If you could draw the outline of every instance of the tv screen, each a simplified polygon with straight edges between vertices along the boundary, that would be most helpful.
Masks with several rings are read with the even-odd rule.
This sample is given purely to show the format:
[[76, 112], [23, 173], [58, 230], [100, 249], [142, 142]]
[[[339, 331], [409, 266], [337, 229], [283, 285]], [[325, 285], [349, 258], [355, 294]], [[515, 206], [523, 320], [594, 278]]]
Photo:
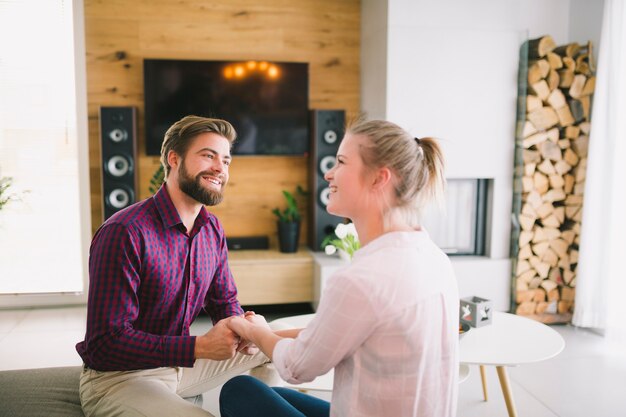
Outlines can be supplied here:
[[237, 132], [237, 139], [232, 150], [233, 154], [246, 155], [303, 155], [309, 151], [308, 114], [308, 64], [258, 61], [205, 61], [146, 59], [144, 63], [144, 84], [146, 149], [147, 155], [159, 155], [164, 135], [169, 126], [187, 115], [194, 115], [224, 119], [232, 123]]

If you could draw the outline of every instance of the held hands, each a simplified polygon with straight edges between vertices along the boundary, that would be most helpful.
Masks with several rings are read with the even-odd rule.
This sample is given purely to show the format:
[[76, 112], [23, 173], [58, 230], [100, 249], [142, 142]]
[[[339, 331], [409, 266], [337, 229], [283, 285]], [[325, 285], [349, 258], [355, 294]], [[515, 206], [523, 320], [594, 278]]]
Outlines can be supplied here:
[[265, 319], [262, 315], [256, 315], [253, 311], [248, 311], [242, 316], [237, 316], [231, 317], [228, 323], [228, 327], [239, 336], [240, 336], [242, 340], [238, 349], [238, 351], [247, 354], [253, 354], [258, 352], [258, 348], [253, 344], [253, 330], [256, 328], [263, 328], [270, 329]]
[[253, 311], [248, 311], [244, 315], [225, 318], [214, 325], [205, 335], [196, 337], [195, 355], [196, 359], [205, 358], [203, 359], [221, 360], [230, 359], [238, 352], [250, 355], [257, 353], [258, 349], [250, 340], [251, 329], [257, 326], [269, 329], [269, 326], [262, 315], [256, 315]]

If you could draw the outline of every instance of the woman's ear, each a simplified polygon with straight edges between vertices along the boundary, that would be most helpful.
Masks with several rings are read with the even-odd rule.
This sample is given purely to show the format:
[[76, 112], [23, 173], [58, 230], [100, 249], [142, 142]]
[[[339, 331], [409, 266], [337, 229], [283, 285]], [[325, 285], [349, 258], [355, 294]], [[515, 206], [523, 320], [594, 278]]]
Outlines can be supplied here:
[[373, 182], [372, 184], [374, 189], [383, 189], [386, 185], [390, 183], [392, 176], [391, 170], [387, 167], [383, 167], [376, 170]]

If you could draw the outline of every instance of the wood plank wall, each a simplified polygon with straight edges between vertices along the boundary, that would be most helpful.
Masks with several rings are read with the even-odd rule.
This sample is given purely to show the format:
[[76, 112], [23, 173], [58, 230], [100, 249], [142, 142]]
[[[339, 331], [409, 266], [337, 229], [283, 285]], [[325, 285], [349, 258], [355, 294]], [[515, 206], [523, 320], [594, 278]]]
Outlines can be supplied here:
[[[101, 173], [98, 112], [100, 106], [136, 106], [138, 110], [138, 140], [139, 198], [149, 197], [149, 181], [159, 164], [158, 157], [145, 156], [143, 109], [143, 58], [227, 60], [261, 60], [309, 63], [309, 107], [313, 109], [345, 109], [349, 118], [358, 114], [360, 97], [360, 0], [208, 0], [85, 0], [86, 55], [87, 67], [92, 225], [93, 232], [102, 222]], [[294, 190], [297, 184], [307, 187], [308, 162], [306, 157], [247, 156], [235, 157], [224, 202], [211, 210], [220, 218], [228, 236], [268, 235], [274, 246], [276, 241], [276, 224], [270, 209], [283, 205], [282, 189]], [[301, 242], [306, 242], [306, 222], [302, 227]], [[306, 218], [307, 202], [301, 201]]]

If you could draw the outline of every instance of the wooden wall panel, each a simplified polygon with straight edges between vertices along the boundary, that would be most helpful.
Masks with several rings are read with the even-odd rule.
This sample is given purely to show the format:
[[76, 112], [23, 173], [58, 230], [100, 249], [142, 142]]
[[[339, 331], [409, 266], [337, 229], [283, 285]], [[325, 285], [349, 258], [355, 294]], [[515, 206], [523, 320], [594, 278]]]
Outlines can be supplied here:
[[[158, 157], [145, 156], [143, 117], [143, 58], [229, 60], [261, 60], [309, 63], [309, 107], [317, 109], [345, 109], [349, 117], [358, 114], [360, 97], [360, 2], [356, 0], [237, 0], [230, 1], [118, 0], [85, 0], [85, 14], [90, 154], [90, 172], [93, 232], [102, 223], [98, 108], [104, 105], [130, 105], [138, 107], [139, 198], [148, 198], [149, 181], [159, 164]], [[276, 243], [276, 224], [270, 209], [283, 203], [281, 189], [294, 190], [297, 184], [307, 187], [307, 157], [264, 157], [247, 156], [234, 158], [231, 170], [231, 180], [223, 203], [211, 210], [221, 218], [228, 236], [269, 235], [272, 243]], [[303, 223], [301, 241], [305, 242], [307, 226]], [[306, 216], [306, 201], [302, 200], [302, 206]]]

